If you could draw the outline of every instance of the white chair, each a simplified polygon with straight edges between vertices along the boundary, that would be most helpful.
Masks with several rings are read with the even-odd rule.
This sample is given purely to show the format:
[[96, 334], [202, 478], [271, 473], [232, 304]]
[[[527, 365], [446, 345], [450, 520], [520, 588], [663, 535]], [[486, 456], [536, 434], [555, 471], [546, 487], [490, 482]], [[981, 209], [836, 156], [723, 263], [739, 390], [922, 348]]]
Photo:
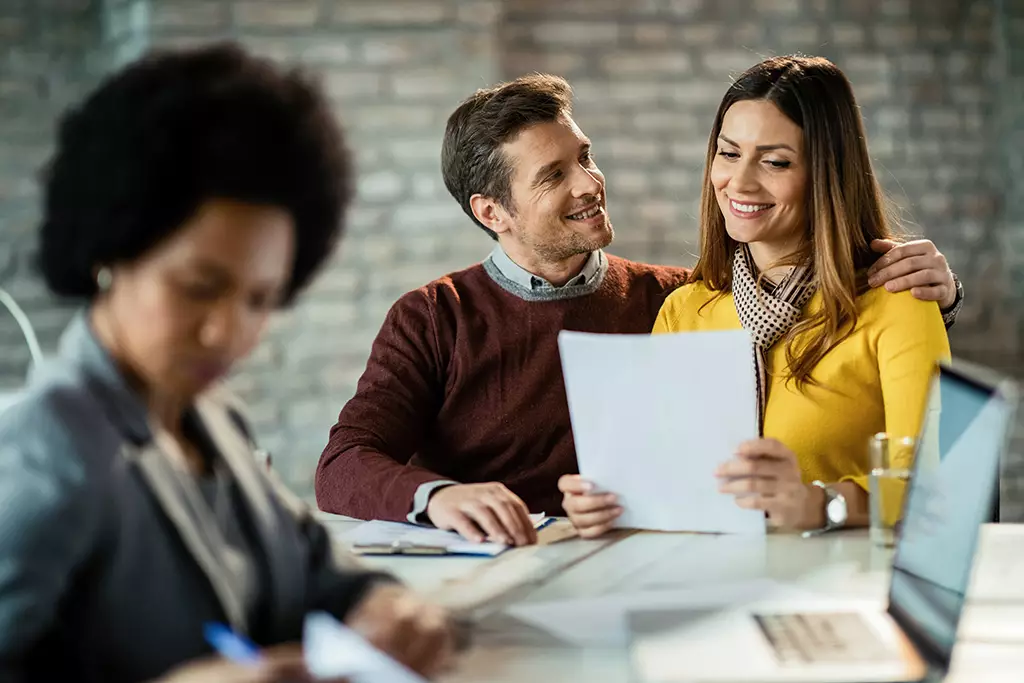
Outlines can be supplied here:
[[[31, 357], [31, 366], [29, 374], [41, 366], [43, 359], [43, 355], [34, 330], [28, 317], [14, 299], [7, 291], [0, 287], [0, 301], [12, 315], [17, 323], [29, 348]], [[0, 414], [16, 403], [21, 397], [24, 392], [23, 387], [18, 389], [0, 389]]]

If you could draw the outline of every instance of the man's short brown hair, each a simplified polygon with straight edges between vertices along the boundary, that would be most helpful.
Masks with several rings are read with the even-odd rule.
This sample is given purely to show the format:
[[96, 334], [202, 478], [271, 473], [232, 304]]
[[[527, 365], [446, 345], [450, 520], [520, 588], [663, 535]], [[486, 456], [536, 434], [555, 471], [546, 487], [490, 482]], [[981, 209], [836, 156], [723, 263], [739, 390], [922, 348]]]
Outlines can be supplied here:
[[508, 210], [512, 212], [511, 190], [512, 166], [500, 147], [530, 125], [555, 121], [561, 116], [571, 116], [572, 89], [562, 77], [544, 74], [532, 74], [486, 89], [479, 90], [460, 104], [448, 119], [442, 150], [442, 173], [446, 187], [470, 218], [493, 238], [498, 237], [474, 216], [469, 200], [475, 193], [491, 197]]

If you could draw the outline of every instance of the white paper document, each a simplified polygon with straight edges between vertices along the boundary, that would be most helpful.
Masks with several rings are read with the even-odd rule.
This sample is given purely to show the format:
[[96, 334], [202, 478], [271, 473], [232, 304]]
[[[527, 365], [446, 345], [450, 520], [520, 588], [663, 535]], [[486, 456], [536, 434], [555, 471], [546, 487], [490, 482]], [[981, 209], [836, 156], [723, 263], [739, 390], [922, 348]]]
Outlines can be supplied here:
[[756, 399], [751, 338], [744, 330], [650, 335], [608, 335], [561, 331], [559, 345], [580, 473], [602, 490], [616, 493], [625, 511], [615, 526], [654, 530], [765, 534], [764, 513], [740, 508], [732, 495], [719, 494], [715, 468], [733, 457], [738, 444], [757, 437]]
[[[492, 542], [475, 543], [462, 538], [457, 532], [440, 530], [432, 527], [424, 527], [406, 523], [375, 520], [366, 522], [339, 536], [338, 540], [358, 553], [361, 546], [394, 547], [398, 552], [405, 548], [412, 550], [428, 548], [437, 549], [445, 554], [462, 555], [495, 556], [508, 549], [508, 545]], [[529, 515], [537, 529], [551, 519], [542, 513]]]
[[425, 679], [375, 648], [370, 643], [329, 614], [322, 612], [314, 612], [307, 615], [304, 622], [303, 641], [303, 654], [307, 669], [316, 679], [344, 679], [352, 683], [427, 683]]

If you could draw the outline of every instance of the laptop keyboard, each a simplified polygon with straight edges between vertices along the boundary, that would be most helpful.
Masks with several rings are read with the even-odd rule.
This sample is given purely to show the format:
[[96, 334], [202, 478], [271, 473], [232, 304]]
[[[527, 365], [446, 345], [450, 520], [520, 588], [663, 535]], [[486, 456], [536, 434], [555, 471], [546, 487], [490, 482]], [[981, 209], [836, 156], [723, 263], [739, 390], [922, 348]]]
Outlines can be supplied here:
[[838, 664], [868, 662], [891, 656], [891, 651], [870, 627], [859, 613], [852, 612], [822, 613], [755, 614], [755, 619], [774, 650], [780, 664], [803, 664], [807, 663]]

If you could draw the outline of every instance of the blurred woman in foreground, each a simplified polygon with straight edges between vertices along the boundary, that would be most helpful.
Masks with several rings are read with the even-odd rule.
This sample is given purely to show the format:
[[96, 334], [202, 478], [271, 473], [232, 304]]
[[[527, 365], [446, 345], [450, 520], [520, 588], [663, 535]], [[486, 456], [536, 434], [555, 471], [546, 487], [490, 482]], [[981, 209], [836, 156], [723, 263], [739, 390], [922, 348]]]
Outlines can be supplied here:
[[[281, 69], [230, 44], [184, 52], [152, 54], [116, 73], [64, 118], [45, 180], [40, 265], [52, 292], [85, 303], [61, 339], [59, 353], [30, 386], [27, 397], [0, 417], [0, 679], [138, 682], [167, 674], [172, 680], [275, 680], [304, 675], [299, 642], [304, 615], [310, 610], [327, 610], [411, 668], [430, 675], [444, 665], [452, 648], [446, 616], [385, 576], [364, 571], [334, 551], [326, 531], [257, 463], [243, 411], [217, 384], [255, 346], [273, 310], [291, 304], [339, 242], [353, 181], [345, 140], [321, 94], [301, 73]], [[207, 622], [224, 622], [266, 649], [261, 667], [244, 668], [212, 658], [202, 630]]]

